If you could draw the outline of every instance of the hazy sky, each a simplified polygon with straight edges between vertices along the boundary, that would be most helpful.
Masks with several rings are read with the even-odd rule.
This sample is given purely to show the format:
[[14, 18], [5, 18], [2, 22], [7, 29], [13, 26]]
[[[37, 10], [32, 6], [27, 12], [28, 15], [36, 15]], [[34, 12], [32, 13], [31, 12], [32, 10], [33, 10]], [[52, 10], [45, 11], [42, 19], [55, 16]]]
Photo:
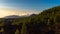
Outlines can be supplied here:
[[[17, 8], [18, 10], [16, 12], [18, 11], [20, 13], [23, 11], [24, 12], [27, 11], [25, 12], [30, 13], [31, 11], [31, 14], [33, 10], [33, 13], [38, 13], [43, 10], [56, 6], [59, 6], [60, 4], [60, 0], [0, 0], [0, 12], [2, 11], [6, 12], [9, 8], [11, 10], [12, 9], [16, 9], [14, 10], [12, 11], [8, 11], [11, 12], [15, 12], [15, 11]], [[2, 8], [2, 9], [1, 10], [1, 8]], [[6, 9], [6, 10], [5, 11], [5, 9]], [[15, 13], [15, 14], [16, 14], [17, 13]], [[24, 14], [24, 13], [23, 13], [23, 14]]]
[[60, 0], [0, 0], [0, 5], [3, 7], [13, 8], [18, 9], [27, 9], [31, 10], [29, 9], [34, 10], [32, 9], [36, 10], [40, 10], [48, 8], [55, 6], [56, 6], [60, 5]]

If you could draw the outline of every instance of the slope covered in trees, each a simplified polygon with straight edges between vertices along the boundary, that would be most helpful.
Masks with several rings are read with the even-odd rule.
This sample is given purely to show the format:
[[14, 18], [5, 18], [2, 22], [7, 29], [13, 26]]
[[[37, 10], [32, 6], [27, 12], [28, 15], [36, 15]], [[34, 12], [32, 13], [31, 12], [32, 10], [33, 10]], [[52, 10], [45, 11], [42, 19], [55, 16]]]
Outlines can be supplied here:
[[3, 34], [1, 33], [6, 34], [60, 34], [60, 6], [56, 6], [58, 7], [55, 7], [45, 10], [39, 14], [37, 15], [31, 16], [24, 18], [20, 18], [14, 19], [16, 18], [12, 19], [3, 19], [5, 18], [1, 19], [0, 24], [0, 34]]

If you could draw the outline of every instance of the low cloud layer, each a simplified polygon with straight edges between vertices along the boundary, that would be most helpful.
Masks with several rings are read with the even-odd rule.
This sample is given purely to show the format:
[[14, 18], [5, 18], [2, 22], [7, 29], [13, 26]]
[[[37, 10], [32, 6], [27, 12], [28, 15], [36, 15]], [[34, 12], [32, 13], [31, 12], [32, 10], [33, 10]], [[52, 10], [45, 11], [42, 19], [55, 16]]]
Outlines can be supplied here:
[[11, 15], [19, 15], [20, 16], [33, 14], [33, 13], [38, 14], [39, 12], [32, 10], [20, 10], [8, 9], [1, 9], [0, 7], [0, 18]]

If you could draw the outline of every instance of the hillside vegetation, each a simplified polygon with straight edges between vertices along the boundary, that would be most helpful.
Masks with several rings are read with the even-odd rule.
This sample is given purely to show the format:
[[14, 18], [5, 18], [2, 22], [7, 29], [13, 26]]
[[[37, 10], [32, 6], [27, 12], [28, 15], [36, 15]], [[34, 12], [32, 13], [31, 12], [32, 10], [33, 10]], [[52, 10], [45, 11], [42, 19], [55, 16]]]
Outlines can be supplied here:
[[20, 18], [14, 19], [16, 18], [12, 19], [7, 19], [1, 18], [0, 21], [1, 19], [0, 24], [0, 34], [3, 34], [1, 33], [6, 34], [60, 34], [60, 6], [56, 6], [58, 7], [54, 7], [43, 11], [41, 13], [37, 15], [31, 16], [24, 18]]

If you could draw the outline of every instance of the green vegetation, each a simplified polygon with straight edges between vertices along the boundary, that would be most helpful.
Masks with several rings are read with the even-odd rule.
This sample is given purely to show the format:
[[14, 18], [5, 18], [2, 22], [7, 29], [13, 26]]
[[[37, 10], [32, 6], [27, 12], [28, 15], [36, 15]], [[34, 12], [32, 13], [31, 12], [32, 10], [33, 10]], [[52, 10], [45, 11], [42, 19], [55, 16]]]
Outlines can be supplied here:
[[19, 34], [19, 30], [17, 28], [15, 34]]

